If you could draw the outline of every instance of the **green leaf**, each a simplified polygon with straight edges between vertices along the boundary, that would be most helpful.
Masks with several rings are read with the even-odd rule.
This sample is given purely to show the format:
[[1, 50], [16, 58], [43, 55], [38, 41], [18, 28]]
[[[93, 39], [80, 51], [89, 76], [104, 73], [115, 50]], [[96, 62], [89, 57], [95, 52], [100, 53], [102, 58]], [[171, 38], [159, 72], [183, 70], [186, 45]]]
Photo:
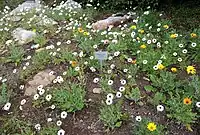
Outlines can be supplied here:
[[150, 85], [146, 85], [145, 87], [144, 85], [144, 89], [147, 91], [151, 91], [149, 92], [154, 91], [152, 92], [156, 91], [156, 89]]
[[122, 123], [122, 121], [118, 122], [114, 125], [117, 127], [121, 127]]

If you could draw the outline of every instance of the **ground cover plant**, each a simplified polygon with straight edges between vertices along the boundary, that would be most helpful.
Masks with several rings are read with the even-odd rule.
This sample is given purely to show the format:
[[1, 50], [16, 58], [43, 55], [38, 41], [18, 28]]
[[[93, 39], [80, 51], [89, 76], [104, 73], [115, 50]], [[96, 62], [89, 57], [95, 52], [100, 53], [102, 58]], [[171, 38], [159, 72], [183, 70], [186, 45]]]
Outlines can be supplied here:
[[[65, 7], [65, 2], [61, 3], [52, 7], [45, 6], [42, 10], [36, 9], [22, 14], [23, 19], [17, 23], [10, 20], [9, 17], [4, 15], [11, 11], [7, 5], [1, 13], [0, 32], [1, 37], [0, 44], [0, 131], [2, 135], [12, 134], [33, 135], [37, 134], [46, 135], [51, 135], [55, 134], [62, 135], [66, 134], [75, 135], [81, 134], [86, 135], [160, 135], [196, 135], [200, 133], [199, 125], [200, 103], [200, 56], [199, 52], [200, 48], [200, 28], [196, 27], [186, 32], [176, 28], [172, 20], [164, 13], [159, 12], [147, 6], [144, 11], [135, 7], [124, 13], [128, 16], [129, 20], [103, 30], [94, 29], [92, 24], [113, 14], [111, 11], [105, 11], [101, 13], [97, 7], [89, 4], [84, 8], [71, 9]], [[21, 27], [37, 34], [31, 41], [22, 45], [12, 37], [12, 31], [19, 27]], [[106, 52], [106, 58], [102, 61], [98, 60], [96, 54], [97, 51]], [[39, 21], [48, 17], [53, 19], [56, 23], [47, 23], [48, 21], [43, 25], [38, 24]]]

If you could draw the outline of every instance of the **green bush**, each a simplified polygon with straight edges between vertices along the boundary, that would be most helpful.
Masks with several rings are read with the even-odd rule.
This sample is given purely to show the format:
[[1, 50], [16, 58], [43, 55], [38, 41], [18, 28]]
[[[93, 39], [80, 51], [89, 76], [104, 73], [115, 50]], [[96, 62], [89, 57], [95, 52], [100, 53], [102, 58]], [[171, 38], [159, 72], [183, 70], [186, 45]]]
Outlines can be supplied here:
[[6, 5], [7, 6], [8, 6], [12, 9], [16, 8], [18, 5], [24, 2], [24, 0], [1, 0], [0, 3], [0, 10], [2, 11]]

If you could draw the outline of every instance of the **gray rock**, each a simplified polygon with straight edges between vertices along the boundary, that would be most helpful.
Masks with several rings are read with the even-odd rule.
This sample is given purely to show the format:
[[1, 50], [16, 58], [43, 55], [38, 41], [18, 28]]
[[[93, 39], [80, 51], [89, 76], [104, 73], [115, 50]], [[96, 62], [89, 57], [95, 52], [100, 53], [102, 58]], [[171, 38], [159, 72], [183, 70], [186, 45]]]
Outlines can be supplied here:
[[36, 0], [36, 2], [32, 1], [27, 1], [23, 3], [9, 13], [12, 15], [17, 15], [17, 14], [22, 12], [29, 11], [35, 8], [39, 8], [43, 5], [40, 4], [40, 1]]
[[59, 9], [63, 8], [68, 9], [78, 9], [82, 7], [80, 4], [72, 0], [67, 0], [65, 3], [63, 2], [60, 3], [60, 5], [56, 6], [55, 9]]
[[39, 85], [43, 85], [43, 87], [47, 86], [47, 85], [51, 84], [51, 82], [57, 77], [54, 75], [50, 75], [48, 74], [52, 71], [48, 69], [43, 71], [42, 71], [37, 74], [33, 77], [33, 80], [30, 80], [25, 86], [26, 90], [25, 88], [25, 95], [29, 96], [33, 94], [36, 94], [37, 92], [37, 88]]
[[93, 91], [94, 94], [100, 94], [102, 91], [102, 89], [100, 88], [94, 88]]
[[36, 35], [36, 33], [35, 32], [26, 30], [22, 28], [16, 28], [12, 33], [13, 38], [17, 40], [20, 45], [22, 45], [28, 43], [32, 41]]

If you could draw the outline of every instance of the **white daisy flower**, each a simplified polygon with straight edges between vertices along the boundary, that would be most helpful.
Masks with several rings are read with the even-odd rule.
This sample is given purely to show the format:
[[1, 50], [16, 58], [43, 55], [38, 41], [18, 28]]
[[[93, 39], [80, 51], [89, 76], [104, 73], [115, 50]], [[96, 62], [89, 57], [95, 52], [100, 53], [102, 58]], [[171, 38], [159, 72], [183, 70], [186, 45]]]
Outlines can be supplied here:
[[135, 32], [132, 32], [131, 35], [132, 38], [134, 38], [136, 34]]
[[132, 62], [132, 58], [128, 58], [127, 60], [128, 62]]
[[40, 132], [41, 126], [40, 124], [36, 124], [35, 127], [35, 128], [38, 132], [39, 130]]
[[43, 89], [39, 90], [38, 94], [39, 92], [39, 95], [42, 95], [46, 92], [44, 91], [46, 90]]
[[158, 70], [158, 66], [156, 64], [153, 68], [154, 70]]
[[98, 78], [94, 78], [93, 83], [98, 83], [100, 79]]
[[111, 105], [113, 102], [113, 100], [111, 99], [106, 99], [106, 103], [107, 105]]
[[30, 60], [31, 58], [31, 56], [30, 55], [25, 59]]
[[110, 56], [109, 55], [108, 60], [112, 60], [113, 58], [114, 57]]
[[183, 48], [182, 53], [186, 54], [188, 52], [186, 51], [188, 50], [184, 49]]
[[136, 121], [140, 122], [142, 120], [141, 116], [137, 116], [135, 117]]
[[94, 56], [90, 56], [90, 59], [93, 60], [94, 58]]
[[142, 38], [142, 41], [146, 41], [147, 39], [146, 38]]
[[114, 56], [117, 56], [115, 57], [119, 56], [120, 52], [118, 51], [114, 53]]
[[116, 95], [117, 98], [121, 98], [122, 97], [122, 93], [121, 92], [117, 92]]
[[83, 57], [83, 52], [82, 50], [79, 54], [79, 57]]
[[57, 42], [57, 46], [60, 46], [61, 44], [61, 42]]
[[147, 44], [151, 44], [151, 40], [147, 40]]
[[53, 82], [55, 84], [59, 81], [56, 79], [54, 79]]
[[26, 99], [22, 99], [24, 100], [21, 100], [20, 104], [23, 105], [26, 103]]
[[158, 23], [157, 26], [160, 27], [161, 25], [161, 23]]
[[56, 123], [57, 126], [61, 126], [62, 125], [62, 121], [58, 120]]
[[113, 65], [112, 63], [110, 66], [111, 69], [114, 69], [115, 67], [114, 63]]
[[67, 42], [67, 44], [71, 44], [71, 40], [67, 40], [66, 44]]
[[161, 112], [164, 111], [164, 106], [162, 105], [158, 105], [157, 107], [157, 111]]
[[149, 62], [147, 60], [143, 60], [143, 64], [147, 64]]
[[197, 108], [200, 108], [200, 102], [197, 102], [196, 105]]
[[114, 97], [115, 96], [111, 93], [110, 92], [107, 96], [107, 99], [113, 99]]
[[181, 62], [182, 62], [182, 58], [178, 58], [178, 61]]
[[125, 91], [125, 87], [121, 86], [120, 88], [119, 86], [119, 91], [121, 92]]
[[94, 67], [90, 67], [90, 69], [92, 72], [96, 72], [96, 69]]
[[23, 90], [25, 86], [24, 85], [20, 85], [19, 89]]
[[56, 78], [58, 82], [58, 83], [62, 83], [64, 80], [62, 76], [57, 76], [57, 78]]
[[60, 129], [57, 133], [57, 135], [65, 135], [65, 131], [62, 129]]
[[53, 110], [54, 110], [56, 106], [55, 105], [51, 105], [50, 109], [51, 108]]
[[11, 103], [7, 102], [9, 103], [6, 103], [2, 109], [6, 111], [10, 111], [9, 110], [11, 106]]
[[163, 42], [166, 44], [167, 44], [170, 42], [168, 41]]
[[123, 72], [126, 73], [128, 72], [128, 69], [123, 69]]
[[33, 98], [35, 99], [33, 100], [37, 100], [39, 98], [39, 94], [35, 94]]
[[95, 50], [98, 46], [97, 45], [93, 45], [93, 47]]
[[67, 117], [67, 112], [63, 111], [61, 114], [61, 118], [64, 119]]
[[153, 39], [152, 42], [155, 43], [157, 42], [157, 39]]
[[53, 119], [51, 118], [47, 118], [47, 122], [52, 122]]
[[159, 28], [157, 28], [157, 32], [160, 32], [161, 29]]
[[46, 95], [45, 99], [48, 101], [50, 101], [52, 97], [53, 96], [49, 94], [47, 95]]
[[80, 69], [80, 67], [75, 67], [75, 71], [79, 71]]
[[71, 53], [75, 56], [77, 56], [79, 54], [76, 52]]
[[17, 69], [14, 69], [13, 71], [14, 75], [17, 71]]
[[109, 80], [108, 83], [108, 85], [112, 85], [113, 84], [113, 80]]
[[110, 74], [112, 73], [112, 70], [108, 70], [107, 73]]
[[177, 53], [175, 52], [174, 51], [173, 56], [177, 56]]
[[179, 47], [182, 48], [184, 47], [183, 44], [179, 44]]
[[161, 64], [162, 64], [162, 60], [158, 60], [158, 65]]
[[120, 84], [125, 85], [126, 84], [126, 80], [123, 79], [119, 81], [122, 83]]
[[42, 90], [43, 89], [43, 85], [39, 85], [37, 88], [37, 90]]
[[192, 47], [196, 47], [197, 44], [193, 42], [191, 45]]

